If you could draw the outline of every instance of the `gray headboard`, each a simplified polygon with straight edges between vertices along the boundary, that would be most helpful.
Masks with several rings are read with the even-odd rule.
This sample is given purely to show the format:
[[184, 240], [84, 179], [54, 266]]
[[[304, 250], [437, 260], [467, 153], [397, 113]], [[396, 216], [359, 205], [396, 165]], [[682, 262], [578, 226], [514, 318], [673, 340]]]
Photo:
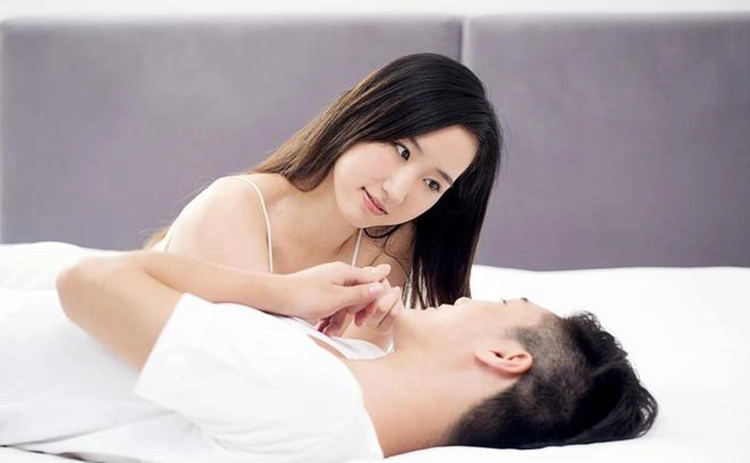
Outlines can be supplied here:
[[462, 60], [484, 80], [502, 120], [507, 139], [507, 154], [482, 237], [477, 262], [500, 266], [545, 269], [655, 265], [750, 265], [750, 16], [490, 16], [418, 15], [414, 16], [346, 16], [149, 19], [13, 19], [2, 24], [0, 168], [0, 239], [5, 243], [45, 240], [68, 241], [91, 247], [129, 249], [138, 247], [151, 231], [170, 222], [196, 191], [213, 179], [257, 164], [339, 93], [376, 68], [401, 55], [427, 50]]

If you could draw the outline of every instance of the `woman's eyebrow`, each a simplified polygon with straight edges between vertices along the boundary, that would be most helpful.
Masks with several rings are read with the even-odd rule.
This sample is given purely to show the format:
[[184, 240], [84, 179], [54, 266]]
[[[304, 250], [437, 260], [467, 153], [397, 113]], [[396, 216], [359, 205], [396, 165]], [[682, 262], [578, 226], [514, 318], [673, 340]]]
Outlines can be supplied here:
[[[451, 186], [453, 185], [454, 181], [451, 176], [441, 169], [437, 168], [436, 170], [439, 175]], [[410, 143], [416, 147], [420, 154], [424, 154], [422, 149], [417, 140], [416, 137], [407, 137], [407, 139]]]
[[407, 137], [407, 140], [416, 147], [418, 151], [422, 154], [423, 154], [422, 148], [421, 147], [417, 141], [416, 138], [416, 137], [411, 136], [413, 137]]
[[451, 177], [451, 176], [447, 174], [447, 173], [440, 169], [436, 169], [436, 170], [441, 177], [451, 186], [453, 185], [454, 181]]

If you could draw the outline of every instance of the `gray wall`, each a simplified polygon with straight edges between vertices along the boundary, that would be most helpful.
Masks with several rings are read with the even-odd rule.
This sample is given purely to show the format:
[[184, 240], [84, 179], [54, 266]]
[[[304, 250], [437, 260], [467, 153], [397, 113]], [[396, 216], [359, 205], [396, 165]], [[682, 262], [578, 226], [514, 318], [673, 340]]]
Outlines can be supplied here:
[[688, 266], [711, 265], [750, 265], [750, 15], [701, 17], [483, 17], [467, 22], [462, 58], [487, 83], [493, 99], [508, 124], [509, 156], [485, 230], [479, 260], [535, 269], [579, 267], [660, 265]]
[[249, 17], [232, 19], [12, 20], [2, 24], [2, 59], [0, 221], [3, 242], [62, 240], [89, 246], [124, 249], [136, 248], [153, 229], [169, 223], [195, 192], [216, 177], [255, 165], [345, 88], [397, 56], [420, 51], [439, 52], [463, 61], [484, 80], [507, 134], [507, 157], [491, 206], [477, 259], [479, 263], [536, 269], [655, 265], [750, 265], [750, 52], [750, 16], [504, 16], [413, 16]]

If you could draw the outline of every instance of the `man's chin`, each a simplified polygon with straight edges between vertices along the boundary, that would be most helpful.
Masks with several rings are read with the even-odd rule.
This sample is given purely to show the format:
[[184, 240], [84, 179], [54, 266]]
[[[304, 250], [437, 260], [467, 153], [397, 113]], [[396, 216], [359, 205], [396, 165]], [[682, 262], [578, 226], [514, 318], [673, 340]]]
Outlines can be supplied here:
[[408, 338], [415, 328], [415, 324], [419, 323], [419, 309], [404, 309], [399, 315], [394, 322], [393, 329], [393, 342], [395, 347], [399, 339], [402, 341]]

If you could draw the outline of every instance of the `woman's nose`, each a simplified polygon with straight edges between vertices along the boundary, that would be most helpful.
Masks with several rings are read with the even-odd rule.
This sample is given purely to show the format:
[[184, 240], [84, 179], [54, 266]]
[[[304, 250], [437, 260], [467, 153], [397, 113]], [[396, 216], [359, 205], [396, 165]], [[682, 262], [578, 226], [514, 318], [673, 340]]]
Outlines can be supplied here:
[[388, 202], [392, 204], [400, 204], [405, 201], [413, 184], [413, 180], [408, 172], [398, 171], [393, 174], [383, 185], [383, 188], [387, 195]]

